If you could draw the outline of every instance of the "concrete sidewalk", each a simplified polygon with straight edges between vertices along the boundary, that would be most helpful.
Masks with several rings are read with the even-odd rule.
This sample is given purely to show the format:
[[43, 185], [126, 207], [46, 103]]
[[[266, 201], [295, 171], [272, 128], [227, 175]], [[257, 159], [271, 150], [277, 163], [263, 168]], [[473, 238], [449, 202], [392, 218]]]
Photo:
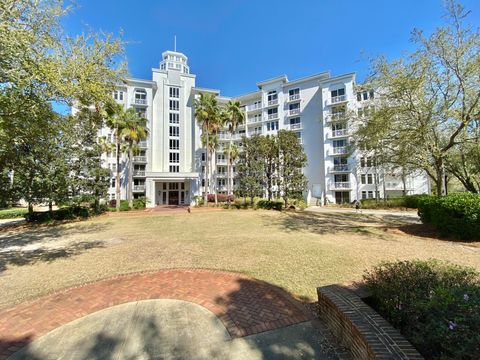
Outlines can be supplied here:
[[309, 321], [274, 330], [239, 338], [232, 338], [222, 322], [211, 312], [199, 305], [187, 301], [162, 299], [127, 303], [102, 310], [71, 322], [56, 329], [29, 344], [8, 359], [15, 360], [38, 359], [46, 360], [53, 359], [184, 359], [315, 359], [336, 359], [335, 351], [322, 332]]

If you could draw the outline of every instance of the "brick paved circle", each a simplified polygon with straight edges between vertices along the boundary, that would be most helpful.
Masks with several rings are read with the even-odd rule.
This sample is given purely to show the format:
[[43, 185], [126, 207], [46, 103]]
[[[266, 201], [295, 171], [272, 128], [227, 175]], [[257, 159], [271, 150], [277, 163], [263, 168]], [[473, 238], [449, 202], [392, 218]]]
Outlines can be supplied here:
[[269, 284], [240, 274], [206, 270], [176, 270], [138, 273], [107, 279], [101, 281], [72, 288], [0, 311], [0, 359], [4, 359], [33, 340], [60, 326], [91, 313], [119, 304], [148, 299], [175, 299], [189, 301], [203, 306], [213, 312], [223, 323], [232, 337], [240, 337], [278, 328], [308, 320], [312, 316], [301, 304], [281, 289]]

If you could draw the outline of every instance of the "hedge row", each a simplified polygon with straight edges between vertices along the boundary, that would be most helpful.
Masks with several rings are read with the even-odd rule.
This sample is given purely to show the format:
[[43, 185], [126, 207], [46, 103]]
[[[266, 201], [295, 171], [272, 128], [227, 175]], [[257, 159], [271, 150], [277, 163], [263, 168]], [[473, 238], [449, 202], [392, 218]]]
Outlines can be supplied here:
[[47, 222], [53, 220], [70, 220], [78, 218], [88, 218], [91, 214], [89, 209], [85, 207], [77, 206], [71, 206], [58, 209], [51, 212], [47, 211], [43, 212], [34, 212], [30, 214], [25, 214], [25, 219], [29, 222]]
[[421, 199], [428, 198], [431, 196], [429, 195], [422, 194], [418, 195], [409, 195], [397, 198], [381, 199], [380, 200], [374, 199], [361, 199], [362, 208], [366, 209], [389, 208], [400, 208], [402, 207], [416, 209], [418, 208], [418, 204]]
[[428, 359], [478, 359], [480, 352], [480, 274], [473, 269], [442, 263], [433, 260], [427, 261], [414, 260], [384, 263], [366, 274], [364, 278], [371, 294], [370, 304], [395, 327]]
[[423, 223], [432, 225], [439, 231], [441, 235], [466, 240], [475, 240], [480, 239], [480, 194], [466, 193], [452, 193], [442, 197], [426, 197], [419, 199], [418, 208], [418, 213]]

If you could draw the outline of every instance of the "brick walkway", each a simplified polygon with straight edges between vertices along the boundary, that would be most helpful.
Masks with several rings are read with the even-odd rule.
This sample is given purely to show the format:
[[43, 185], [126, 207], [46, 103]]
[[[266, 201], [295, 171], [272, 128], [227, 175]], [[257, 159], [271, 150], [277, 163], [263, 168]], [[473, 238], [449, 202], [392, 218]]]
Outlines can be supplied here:
[[36, 338], [62, 325], [91, 313], [116, 305], [134, 301], [163, 298], [184, 300], [199, 304], [213, 312], [223, 323], [232, 337], [240, 337], [278, 328], [308, 320], [311, 316], [302, 305], [282, 290], [271, 285], [239, 274], [205, 270], [166, 270], [161, 272], [131, 274], [73, 288], [28, 302], [0, 312], [0, 359], [4, 359]]

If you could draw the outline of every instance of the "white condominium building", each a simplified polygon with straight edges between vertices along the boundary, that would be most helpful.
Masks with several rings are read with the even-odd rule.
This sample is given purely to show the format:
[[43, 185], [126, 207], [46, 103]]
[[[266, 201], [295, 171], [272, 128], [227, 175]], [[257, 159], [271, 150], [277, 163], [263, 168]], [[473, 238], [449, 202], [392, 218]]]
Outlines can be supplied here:
[[[126, 198], [128, 186], [133, 186], [134, 197], [146, 196], [149, 200], [148, 207], [165, 204], [192, 204], [203, 191], [203, 177], [205, 154], [200, 140], [201, 130], [195, 119], [194, 99], [201, 93], [215, 93], [220, 105], [231, 99], [240, 101], [245, 114], [245, 122], [239, 126], [233, 140], [240, 143], [243, 136], [250, 137], [257, 134], [273, 134], [282, 129], [295, 131], [304, 147], [308, 160], [304, 172], [308, 180], [308, 187], [305, 191], [305, 200], [310, 204], [342, 203], [364, 198], [401, 196], [405, 185], [408, 194], [430, 193], [428, 177], [421, 172], [401, 178], [395, 173], [387, 172], [376, 167], [373, 155], [363, 151], [353, 150], [349, 144], [351, 126], [346, 115], [352, 111], [360, 114], [368, 112], [374, 101], [375, 93], [371, 91], [355, 92], [355, 72], [333, 77], [326, 72], [291, 81], [284, 75], [257, 83], [258, 90], [232, 98], [220, 96], [220, 91], [196, 87], [194, 75], [190, 73], [187, 56], [179, 52], [167, 51], [162, 54], [161, 67], [152, 69], [152, 80], [127, 79], [114, 93], [115, 100], [127, 108], [132, 107], [148, 120], [149, 135], [148, 140], [140, 144], [141, 152], [133, 158], [133, 184], [128, 184], [128, 159], [122, 156], [122, 199]], [[220, 147], [216, 150], [212, 164], [212, 175], [211, 184], [221, 193], [226, 191], [226, 158], [223, 153], [224, 147], [231, 137], [225, 130], [220, 132]], [[110, 200], [115, 198], [115, 153], [104, 154], [105, 165], [112, 169], [112, 178], [109, 191]], [[110, 130], [104, 127], [98, 135], [113, 138]]]

